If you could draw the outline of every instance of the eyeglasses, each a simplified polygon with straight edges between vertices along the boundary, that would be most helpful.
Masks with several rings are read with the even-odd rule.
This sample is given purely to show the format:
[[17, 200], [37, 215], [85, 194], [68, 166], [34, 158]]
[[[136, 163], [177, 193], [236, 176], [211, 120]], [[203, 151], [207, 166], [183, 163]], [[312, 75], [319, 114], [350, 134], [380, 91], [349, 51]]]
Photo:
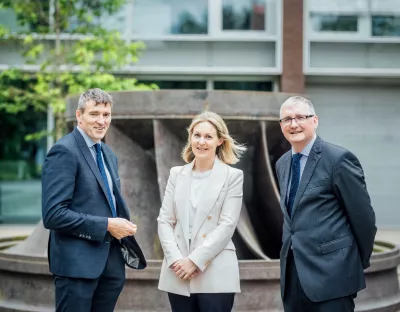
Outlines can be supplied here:
[[315, 115], [300, 115], [293, 118], [289, 117], [284, 118], [279, 120], [280, 123], [286, 126], [292, 124], [292, 120], [295, 120], [297, 124], [301, 124], [305, 123], [307, 119], [314, 116]]

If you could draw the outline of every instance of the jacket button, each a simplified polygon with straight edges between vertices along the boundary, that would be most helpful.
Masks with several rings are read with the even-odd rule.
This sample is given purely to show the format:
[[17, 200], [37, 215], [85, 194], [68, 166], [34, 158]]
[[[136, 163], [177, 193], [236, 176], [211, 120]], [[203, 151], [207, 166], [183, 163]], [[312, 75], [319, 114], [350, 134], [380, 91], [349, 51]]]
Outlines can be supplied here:
[[212, 219], [212, 216], [208, 216], [207, 219], [210, 220]]
[[207, 234], [202, 234], [202, 237], [205, 238], [206, 238]]

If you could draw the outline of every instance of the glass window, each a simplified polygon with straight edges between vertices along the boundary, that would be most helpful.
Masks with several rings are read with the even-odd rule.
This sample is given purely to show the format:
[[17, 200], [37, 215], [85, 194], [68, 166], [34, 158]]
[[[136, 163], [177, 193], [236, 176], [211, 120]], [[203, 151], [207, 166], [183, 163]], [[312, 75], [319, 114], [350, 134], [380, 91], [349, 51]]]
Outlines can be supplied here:
[[151, 84], [152, 83], [156, 84], [160, 89], [174, 89], [193, 90], [205, 90], [206, 88], [206, 81], [157, 81], [151, 80], [153, 81], [145, 80], [140, 80], [139, 83]]
[[[124, 3], [119, 7], [117, 11], [110, 14], [105, 10], [107, 9], [102, 9], [100, 16], [93, 16], [93, 20], [91, 23], [94, 25], [100, 26], [105, 29], [110, 31], [114, 31], [114, 30], [119, 32], [123, 35], [126, 29], [126, 13], [128, 9], [128, 4]], [[72, 16], [69, 20], [68, 27], [65, 32], [80, 32], [79, 28], [83, 26], [83, 22], [79, 20], [77, 16]], [[96, 4], [94, 3], [90, 4], [85, 4], [86, 10], [88, 10], [93, 6], [95, 10]], [[82, 7], [83, 4], [78, 2], [76, 5]]]
[[11, 30], [12, 31], [18, 31], [20, 30], [20, 26], [18, 25], [16, 16], [13, 10], [9, 9], [0, 9], [0, 19], [2, 26], [3, 26]]
[[1, 24], [12, 32], [20, 32], [24, 31], [25, 32], [27, 31], [38, 32], [40, 26], [47, 26], [47, 20], [43, 22], [43, 19], [38, 19], [40, 20], [36, 23], [31, 23], [28, 25], [20, 25], [20, 23], [18, 23], [17, 16], [14, 10], [10, 8], [2, 8], [4, 9], [0, 9], [0, 24]]
[[327, 14], [311, 13], [311, 21], [312, 29], [318, 32], [329, 31], [352, 32], [358, 32], [358, 16], [354, 15], [333, 15]]
[[132, 20], [133, 32], [134, 35], [146, 35], [151, 36], [177, 34], [208, 34], [208, 0], [193, 0], [189, 1], [185, 0], [135, 0], [134, 4]]
[[223, 0], [222, 21], [222, 26], [223, 30], [265, 30], [265, 16], [266, 10], [265, 6], [266, 0]]
[[400, 36], [400, 16], [380, 15], [374, 15], [371, 17], [372, 27], [372, 36]]
[[46, 129], [46, 113], [42, 112], [37, 112], [29, 109], [25, 112], [16, 114], [7, 114], [3, 111], [0, 111], [0, 126], [2, 130], [0, 134], [0, 223], [15, 223], [28, 222], [35, 223], [39, 221], [41, 217], [41, 169], [46, 153], [46, 138], [34, 141], [26, 141], [24, 136]]
[[270, 81], [261, 81], [263, 82], [257, 81], [215, 81], [214, 84], [214, 89], [217, 90], [233, 90], [254, 91], [271, 91], [272, 89], [272, 82]]

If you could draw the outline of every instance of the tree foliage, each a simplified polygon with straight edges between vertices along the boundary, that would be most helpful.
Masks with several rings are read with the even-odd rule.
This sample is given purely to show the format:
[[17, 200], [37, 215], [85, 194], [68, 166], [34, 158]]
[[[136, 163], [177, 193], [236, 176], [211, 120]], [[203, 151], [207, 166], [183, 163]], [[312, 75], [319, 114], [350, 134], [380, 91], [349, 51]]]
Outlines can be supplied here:
[[144, 44], [140, 42], [131, 42], [125, 38], [117, 31], [103, 28], [103, 23], [105, 19], [120, 10], [126, 0], [0, 0], [0, 7], [12, 9], [16, 15], [17, 22], [21, 31], [13, 32], [0, 24], [0, 44], [16, 47], [17, 51], [21, 51], [26, 65], [37, 65], [31, 70], [15, 66], [0, 72], [0, 114], [16, 114], [30, 110], [45, 112], [48, 106], [52, 107], [56, 120], [56, 138], [60, 138], [65, 132], [65, 121], [64, 116], [66, 97], [71, 94], [76, 94], [93, 87], [98, 87], [109, 91], [157, 89], [157, 86], [140, 84], [133, 78], [123, 74], [126, 67], [135, 64], [144, 49]]

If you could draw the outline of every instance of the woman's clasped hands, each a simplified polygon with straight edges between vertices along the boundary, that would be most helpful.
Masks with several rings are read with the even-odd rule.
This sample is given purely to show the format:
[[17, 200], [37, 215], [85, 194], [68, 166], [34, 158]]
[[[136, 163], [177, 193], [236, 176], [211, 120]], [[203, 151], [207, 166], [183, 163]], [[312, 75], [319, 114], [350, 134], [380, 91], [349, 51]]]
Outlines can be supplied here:
[[182, 259], [175, 261], [171, 266], [171, 268], [179, 278], [186, 280], [195, 278], [200, 272], [196, 264], [192, 262], [189, 258], [182, 258]]

